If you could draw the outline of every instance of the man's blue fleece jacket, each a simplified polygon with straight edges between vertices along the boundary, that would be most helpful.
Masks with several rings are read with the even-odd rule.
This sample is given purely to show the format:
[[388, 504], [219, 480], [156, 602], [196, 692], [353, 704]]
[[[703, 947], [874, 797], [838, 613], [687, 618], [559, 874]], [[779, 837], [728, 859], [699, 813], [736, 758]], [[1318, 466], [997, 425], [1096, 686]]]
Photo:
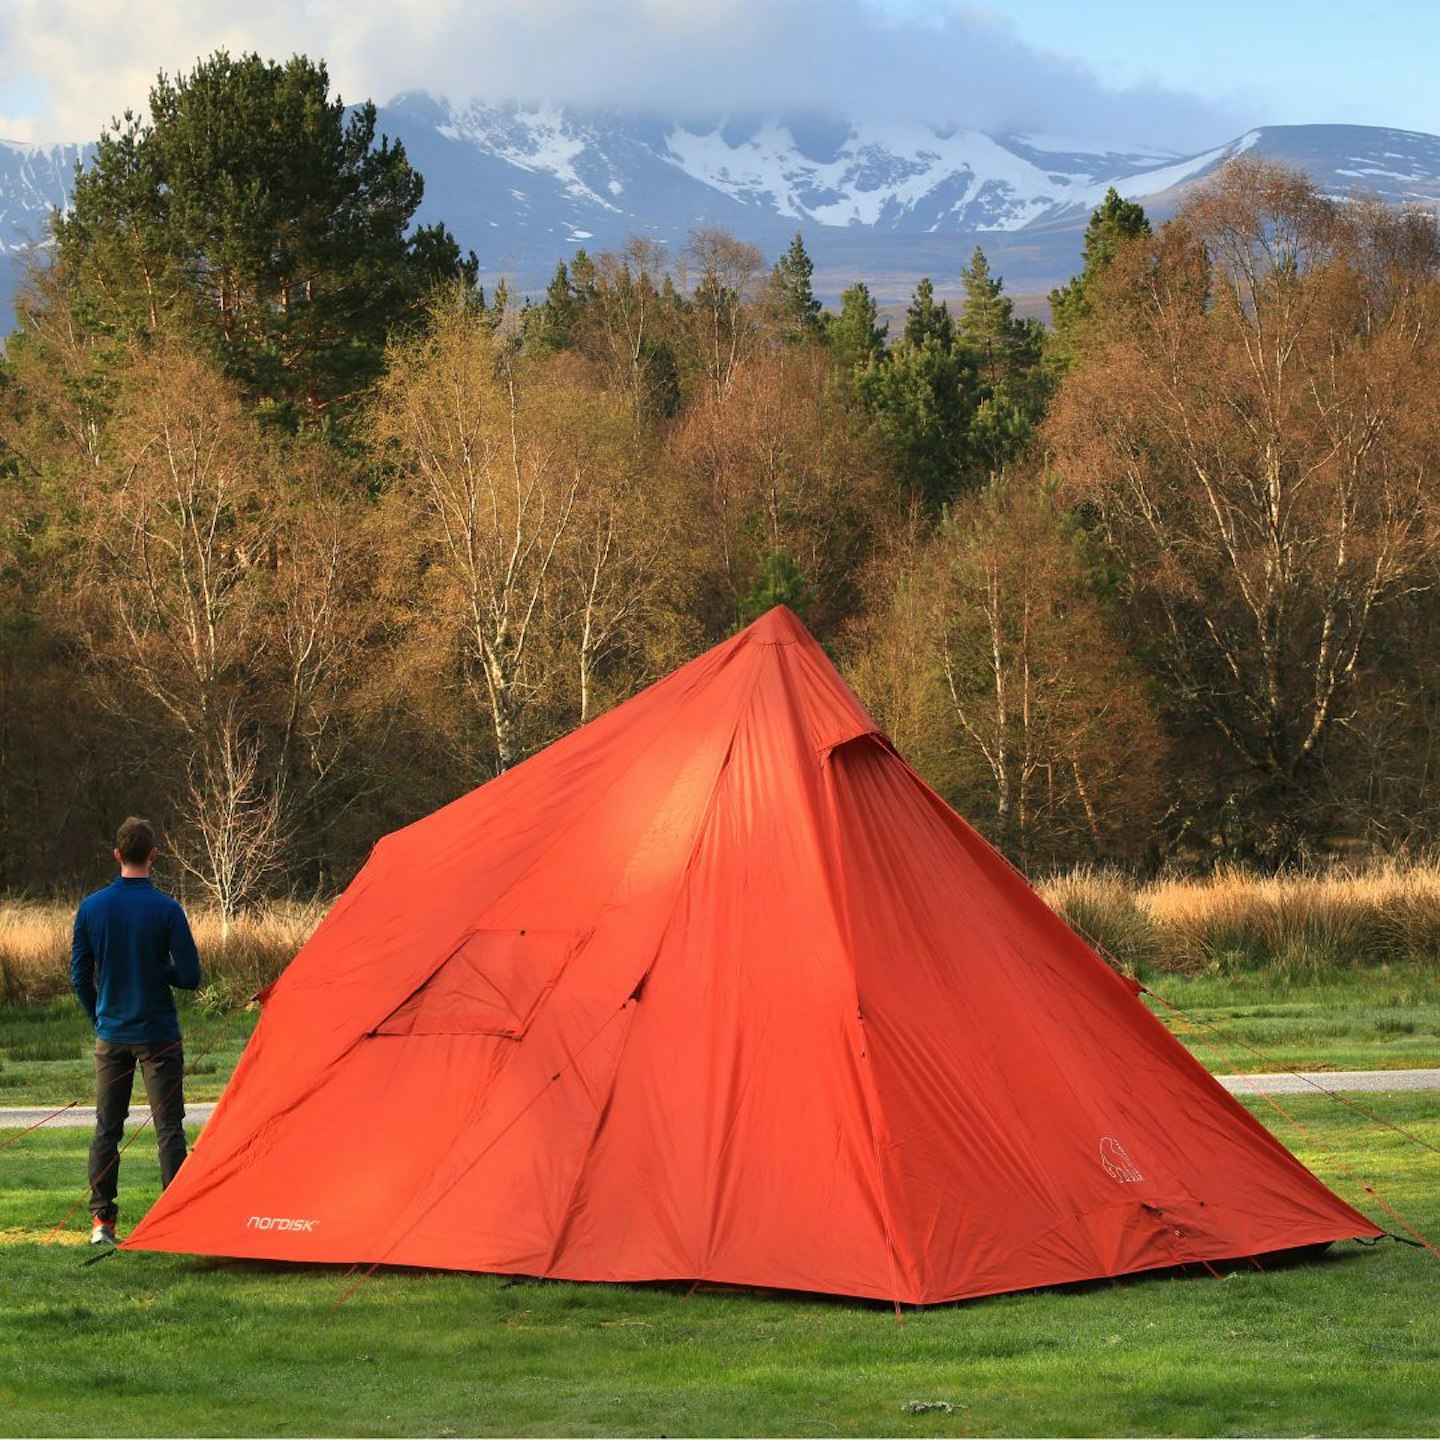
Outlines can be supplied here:
[[71, 984], [101, 1038], [117, 1044], [150, 1045], [179, 1040], [180, 1029], [171, 987], [194, 991], [202, 980], [198, 954], [184, 911], [178, 902], [156, 889], [148, 878], [122, 877], [82, 901], [75, 918], [71, 962]]

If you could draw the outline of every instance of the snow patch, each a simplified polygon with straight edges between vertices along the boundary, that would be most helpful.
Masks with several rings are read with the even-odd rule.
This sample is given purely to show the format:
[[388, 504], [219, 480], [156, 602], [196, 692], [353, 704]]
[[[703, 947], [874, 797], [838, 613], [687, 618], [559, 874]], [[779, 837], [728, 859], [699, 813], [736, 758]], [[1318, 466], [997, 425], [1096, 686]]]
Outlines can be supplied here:
[[726, 141], [723, 125], [703, 133], [676, 126], [667, 137], [668, 158], [690, 176], [744, 203], [761, 205], [785, 217], [804, 218], [825, 226], [873, 226], [896, 215], [934, 210], [926, 231], [936, 230], [947, 216], [961, 227], [998, 231], [1017, 230], [1057, 212], [1094, 208], [1112, 185], [1128, 197], [1142, 197], [1166, 190], [1251, 147], [1261, 136], [1255, 130], [1233, 143], [1187, 158], [1168, 152], [1084, 155], [1077, 142], [1052, 135], [1013, 137], [1012, 142], [1051, 156], [1063, 154], [1091, 162], [1072, 171], [1041, 166], [986, 132], [895, 123], [853, 131], [832, 162], [817, 163], [802, 156], [785, 126], [770, 121], [736, 144]]
[[[897, 206], [903, 214], [922, 207], [933, 196], [943, 213], [962, 215], [984, 195], [986, 228], [1018, 229], [1057, 206], [1098, 202], [1106, 189], [1090, 175], [1057, 174], [1041, 168], [983, 132], [898, 123], [867, 128], [863, 134], [853, 132], [832, 162], [818, 163], [801, 156], [789, 130], [771, 121], [735, 146], [725, 141], [722, 126], [702, 134], [676, 126], [667, 137], [668, 157], [688, 174], [744, 203], [763, 203], [785, 217], [803, 217], [826, 226], [873, 225]], [[817, 203], [806, 197], [836, 196]], [[943, 185], [944, 201], [936, 193]]]
[[1142, 164], [1146, 162], [1168, 162], [1182, 159], [1180, 152], [1163, 148], [1156, 148], [1116, 138], [1104, 139], [1092, 136], [1067, 135], [1063, 136], [1047, 133], [1024, 132], [1014, 134], [1013, 139], [1036, 151], [1055, 156], [1100, 157]]
[[[439, 127], [442, 135], [471, 142], [481, 150], [524, 170], [553, 176], [568, 193], [619, 214], [619, 209], [585, 182], [575, 168], [575, 162], [592, 149], [596, 137], [577, 126], [565, 110], [549, 104], [495, 108], [473, 105], [453, 117], [454, 124]], [[620, 193], [613, 180], [610, 186], [611, 195]]]
[[1421, 185], [1432, 178], [1419, 173], [1398, 171], [1381, 166], [1370, 165], [1353, 168], [1336, 168], [1335, 174], [1362, 180], [1386, 179], [1402, 185]]
[[1239, 153], [1232, 145], [1226, 145], [1187, 159], [1174, 165], [1117, 180], [1095, 188], [1086, 203], [1091, 209], [1100, 203], [1111, 184], [1127, 199], [1141, 199], [1159, 194], [1201, 174], [1207, 170]]

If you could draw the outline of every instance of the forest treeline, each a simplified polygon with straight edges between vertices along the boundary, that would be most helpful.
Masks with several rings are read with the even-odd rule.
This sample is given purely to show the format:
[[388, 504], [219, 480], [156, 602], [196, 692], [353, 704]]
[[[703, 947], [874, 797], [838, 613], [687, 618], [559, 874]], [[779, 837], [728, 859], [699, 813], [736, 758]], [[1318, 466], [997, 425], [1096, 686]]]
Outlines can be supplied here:
[[1089, 221], [1081, 273], [1051, 296], [1052, 325], [1019, 317], [979, 248], [958, 269], [964, 297], [952, 310], [924, 280], [892, 333], [864, 282], [823, 308], [800, 237], [775, 264], [729, 233], [698, 229], [679, 254], [645, 240], [560, 263], [543, 297], [488, 293], [448, 230], [411, 223], [424, 188], [401, 147], [376, 135], [373, 107], [345, 110], [318, 63], [216, 55], [185, 77], [159, 77], [145, 119], [126, 115], [107, 132], [22, 300], [0, 376], [0, 889], [63, 893], [103, 875], [116, 820], [137, 809], [162, 821], [167, 850], [227, 914], [275, 891], [333, 892], [378, 837], [487, 780], [782, 601], [802, 615], [898, 747], [934, 787], [1021, 865], [1262, 863], [1424, 849], [1440, 829], [1440, 668], [1436, 656], [1440, 248], [1432, 215], [1322, 197], [1302, 174], [1237, 160], [1160, 227], [1112, 191]]

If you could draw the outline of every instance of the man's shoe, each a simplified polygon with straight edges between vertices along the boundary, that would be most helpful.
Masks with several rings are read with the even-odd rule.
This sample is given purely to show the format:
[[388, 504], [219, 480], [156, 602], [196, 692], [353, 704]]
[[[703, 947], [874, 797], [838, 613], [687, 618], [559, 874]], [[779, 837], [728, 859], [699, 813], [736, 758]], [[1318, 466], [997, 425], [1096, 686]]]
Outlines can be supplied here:
[[116, 1237], [115, 1220], [96, 1217], [93, 1222], [90, 1240], [91, 1245], [116, 1245]]

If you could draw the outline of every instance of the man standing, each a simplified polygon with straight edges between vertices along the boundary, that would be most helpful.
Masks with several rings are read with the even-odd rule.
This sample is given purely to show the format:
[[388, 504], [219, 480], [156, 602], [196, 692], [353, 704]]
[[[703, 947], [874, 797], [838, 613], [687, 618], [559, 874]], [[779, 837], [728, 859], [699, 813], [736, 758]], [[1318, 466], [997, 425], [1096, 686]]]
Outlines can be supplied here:
[[97, 1117], [89, 1161], [93, 1245], [116, 1243], [119, 1143], [128, 1113], [136, 1064], [142, 1070], [156, 1130], [162, 1188], [170, 1183], [185, 1157], [182, 1033], [170, 987], [193, 990], [201, 983], [199, 958], [184, 911], [178, 902], [154, 888], [150, 875], [157, 853], [153, 828], [146, 820], [130, 817], [119, 827], [114, 855], [120, 866], [120, 878], [83, 900], [75, 916], [71, 968], [72, 986], [96, 1029]]

